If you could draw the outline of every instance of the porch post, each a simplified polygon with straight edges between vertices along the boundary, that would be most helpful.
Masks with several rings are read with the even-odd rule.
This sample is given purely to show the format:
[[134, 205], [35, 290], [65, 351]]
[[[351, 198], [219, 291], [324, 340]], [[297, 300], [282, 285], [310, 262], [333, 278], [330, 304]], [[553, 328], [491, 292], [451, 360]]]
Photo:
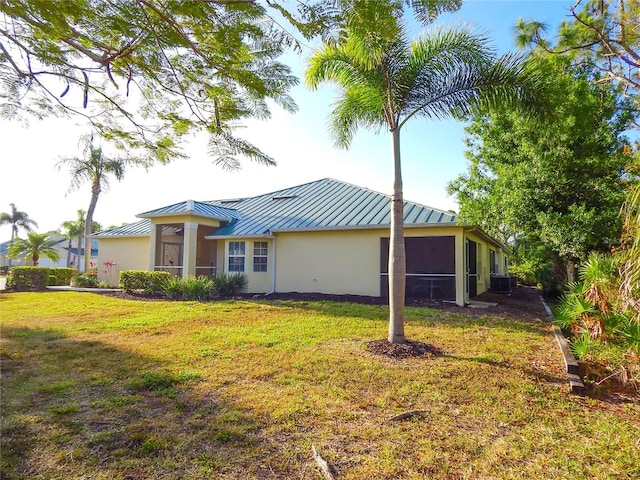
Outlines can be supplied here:
[[464, 307], [466, 299], [466, 269], [465, 246], [465, 241], [464, 230], [460, 229], [455, 235], [455, 272], [456, 294], [456, 304]]
[[196, 274], [196, 260], [197, 248], [198, 224], [194, 222], [184, 222], [184, 234], [183, 239], [184, 243], [183, 248], [183, 268], [182, 277], [185, 278], [190, 275], [195, 276]]
[[158, 232], [158, 225], [151, 222], [150, 235], [150, 248], [149, 271], [154, 271], [156, 263], [156, 255], [158, 239], [157, 230]]

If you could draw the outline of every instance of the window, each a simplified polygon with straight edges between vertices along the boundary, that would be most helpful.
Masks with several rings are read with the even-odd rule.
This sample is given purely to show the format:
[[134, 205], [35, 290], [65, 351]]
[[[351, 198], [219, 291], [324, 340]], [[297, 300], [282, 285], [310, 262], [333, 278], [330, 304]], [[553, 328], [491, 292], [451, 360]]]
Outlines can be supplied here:
[[241, 273], [245, 271], [245, 241], [229, 241], [228, 268], [228, 272], [239, 272]]
[[268, 250], [268, 242], [264, 241], [254, 241], [253, 260], [253, 272], [267, 272]]

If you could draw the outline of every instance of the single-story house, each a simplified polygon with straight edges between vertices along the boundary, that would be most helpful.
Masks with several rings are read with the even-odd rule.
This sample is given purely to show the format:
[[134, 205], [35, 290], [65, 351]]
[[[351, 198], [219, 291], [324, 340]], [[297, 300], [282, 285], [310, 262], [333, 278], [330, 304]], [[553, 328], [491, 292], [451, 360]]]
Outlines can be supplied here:
[[[127, 269], [167, 271], [180, 276], [241, 272], [247, 276], [249, 293], [298, 292], [376, 296], [388, 296], [388, 255], [390, 216], [390, 196], [332, 179], [323, 179], [255, 197], [200, 202], [189, 200], [139, 214], [140, 221], [94, 234], [99, 241], [99, 265], [112, 260], [120, 271]], [[491, 275], [507, 275], [507, 253], [504, 246], [478, 228], [461, 224], [454, 214], [406, 201], [404, 208], [404, 222], [407, 258], [407, 296], [451, 301], [461, 305], [489, 288]]]
[[[44, 256], [39, 257], [38, 265], [42, 267], [67, 267], [67, 257], [69, 257], [71, 267], [78, 267], [77, 246], [77, 239], [72, 237], [71, 244], [69, 248], [69, 240], [61, 235], [54, 233], [50, 237], [57, 241], [53, 248], [59, 253], [59, 261], [53, 262]], [[11, 244], [10, 240], [0, 243], [0, 266], [9, 266], [8, 249]], [[28, 266], [32, 265], [31, 257], [23, 256], [11, 259], [11, 266]], [[91, 247], [91, 261], [98, 262], [98, 240], [92, 240]], [[83, 246], [80, 250], [84, 259], [85, 249]], [[81, 271], [84, 267], [80, 265]]]

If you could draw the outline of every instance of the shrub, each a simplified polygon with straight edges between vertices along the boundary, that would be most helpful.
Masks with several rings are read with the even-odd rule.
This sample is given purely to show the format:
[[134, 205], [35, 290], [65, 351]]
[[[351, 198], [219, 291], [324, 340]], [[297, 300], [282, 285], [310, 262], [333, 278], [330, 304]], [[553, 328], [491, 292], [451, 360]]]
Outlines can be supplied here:
[[8, 287], [18, 290], [44, 290], [48, 284], [49, 276], [49, 268], [45, 267], [29, 266], [15, 266], [9, 272], [9, 276], [7, 282]]
[[75, 276], [75, 286], [82, 288], [95, 288], [98, 284], [97, 280], [97, 276], [91, 273], [81, 273]]
[[216, 276], [213, 280], [215, 292], [222, 296], [231, 296], [239, 292], [246, 287], [247, 283], [246, 275], [241, 273], [227, 274], [222, 273]]
[[173, 299], [194, 300], [207, 300], [213, 295], [214, 289], [214, 281], [208, 277], [204, 276], [195, 277], [190, 276], [185, 279], [177, 277], [170, 278], [164, 285], [164, 292], [166, 296]]
[[49, 268], [48, 285], [55, 286], [61, 286], [70, 285], [71, 280], [73, 276], [77, 274], [77, 270], [73, 268]]
[[170, 273], [161, 271], [123, 270], [120, 274], [119, 278], [120, 282], [120, 287], [124, 289], [126, 292], [130, 293], [136, 290], [142, 290], [147, 294], [157, 295], [163, 293], [165, 285], [170, 278]]

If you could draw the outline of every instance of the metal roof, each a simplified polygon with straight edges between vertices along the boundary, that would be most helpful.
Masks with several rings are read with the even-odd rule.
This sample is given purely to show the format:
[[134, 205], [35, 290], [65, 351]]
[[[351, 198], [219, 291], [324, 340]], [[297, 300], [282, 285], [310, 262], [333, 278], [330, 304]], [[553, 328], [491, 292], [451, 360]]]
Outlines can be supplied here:
[[182, 202], [143, 213], [137, 215], [137, 217], [142, 218], [160, 217], [189, 214], [199, 216], [225, 221], [229, 221], [237, 218], [237, 213], [235, 210], [219, 205], [212, 204], [211, 202], [202, 202], [191, 200]]
[[[390, 225], [390, 196], [332, 179], [328, 178], [251, 198], [243, 199], [234, 203], [225, 202], [225, 206], [236, 208], [239, 218], [213, 231], [210, 236], [241, 236], [262, 235], [280, 231], [356, 228], [386, 227]], [[404, 202], [404, 221], [406, 226], [427, 225], [456, 225], [456, 215], [411, 202]], [[215, 205], [219, 202], [210, 202]]]
[[[213, 230], [209, 236], [218, 237], [260, 236], [283, 231], [388, 227], [390, 223], [390, 196], [336, 180], [328, 178], [250, 198], [204, 202], [186, 201], [137, 215], [146, 219], [139, 222], [98, 233], [95, 237], [134, 236], [149, 235], [150, 223], [148, 217], [184, 214], [197, 214], [229, 222]], [[457, 221], [454, 214], [411, 202], [404, 201], [404, 226], [454, 226]]]
[[146, 236], [150, 235], [151, 229], [151, 223], [149, 219], [144, 219], [139, 221], [93, 234], [92, 237], [96, 238], [113, 237], [125, 237]]

